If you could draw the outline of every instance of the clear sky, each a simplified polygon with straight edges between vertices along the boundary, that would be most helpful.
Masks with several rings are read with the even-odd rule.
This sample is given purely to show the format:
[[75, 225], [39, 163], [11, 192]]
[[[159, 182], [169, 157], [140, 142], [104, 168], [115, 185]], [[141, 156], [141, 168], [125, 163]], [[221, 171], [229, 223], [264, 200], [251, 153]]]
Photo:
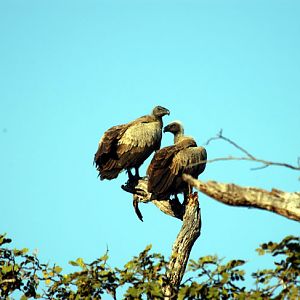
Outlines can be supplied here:
[[[202, 144], [222, 128], [225, 135], [233, 139], [259, 158], [295, 164], [300, 153], [300, 1], [194, 1], [158, 1], [44, 0], [28, 1], [1, 0], [0, 6], [0, 212], [0, 232], [7, 232], [16, 247], [38, 249], [41, 260], [55, 262], [66, 268], [68, 260], [81, 257], [88, 261], [95, 259], [109, 249], [112, 266], [121, 266], [151, 242], [154, 251], [168, 256], [181, 225], [180, 221], [165, 215], [150, 204], [139, 206], [145, 218], [143, 223], [138, 220], [132, 206], [131, 195], [122, 191], [120, 187], [128, 178], [123, 172], [117, 180], [100, 182], [92, 162], [101, 135], [111, 126], [125, 123], [150, 112], [155, 105], [166, 106], [172, 114], [164, 118], [165, 124], [177, 119], [184, 123], [186, 132]], [[217, 254], [223, 257], [248, 259], [254, 271], [263, 264], [254, 251], [260, 242], [272, 240], [277, 241], [289, 234], [297, 235], [300, 231], [300, 224], [271, 213], [252, 209], [227, 207], [201, 194], [202, 232], [190, 256], [195, 259], [203, 255]], [[300, 191], [299, 172], [274, 167], [256, 171], [249, 171], [253, 164], [241, 162], [217, 162], [209, 165], [201, 178], [269, 189], [273, 187], [287, 191]], [[210, 144], [207, 148], [209, 159], [239, 153], [234, 149], [220, 141]], [[172, 136], [164, 134], [162, 146], [172, 144]], [[145, 172], [148, 160], [140, 174]]]

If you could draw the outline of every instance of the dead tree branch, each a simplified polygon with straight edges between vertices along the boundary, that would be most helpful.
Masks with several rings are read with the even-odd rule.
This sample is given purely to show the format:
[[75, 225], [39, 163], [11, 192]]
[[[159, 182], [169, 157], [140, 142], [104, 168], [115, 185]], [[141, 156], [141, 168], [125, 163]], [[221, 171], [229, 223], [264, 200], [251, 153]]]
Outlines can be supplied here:
[[217, 161], [234, 160], [241, 160], [252, 161], [257, 162], [262, 164], [262, 166], [256, 168], [252, 168], [252, 170], [255, 170], [265, 168], [271, 166], [276, 166], [285, 167], [294, 170], [300, 171], [300, 158], [298, 158], [297, 162], [297, 166], [285, 163], [278, 162], [274, 162], [258, 158], [251, 154], [244, 148], [239, 145], [230, 139], [224, 136], [223, 137], [223, 133], [222, 128], [219, 133], [214, 137], [210, 138], [205, 144], [206, 145], [215, 140], [223, 140], [234, 146], [234, 147], [238, 149], [246, 155], [245, 157], [237, 157], [231, 156], [219, 158], [208, 160], [205, 162], [209, 163]]
[[298, 192], [291, 193], [273, 189], [269, 191], [258, 188], [248, 187], [243, 187], [233, 184], [221, 183], [213, 181], [204, 182], [196, 179], [188, 175], [184, 174], [183, 179], [191, 185], [208, 196], [222, 203], [233, 206], [252, 207], [271, 211], [278, 214], [293, 220], [300, 221], [300, 193]]
[[178, 289], [184, 274], [191, 250], [196, 240], [200, 236], [201, 218], [197, 192], [191, 195], [190, 195], [187, 200], [185, 207], [177, 200], [152, 200], [150, 194], [147, 189], [147, 179], [146, 177], [134, 182], [128, 182], [122, 186], [122, 189], [133, 194], [133, 204], [138, 217], [142, 220], [142, 215], [138, 207], [138, 202], [146, 203], [151, 202], [158, 207], [161, 211], [170, 216], [175, 217], [183, 221], [181, 229], [172, 247], [172, 252], [168, 267], [168, 270], [166, 274], [166, 281], [163, 287], [163, 291], [166, 300], [177, 299]]
[[164, 288], [165, 299], [177, 299], [177, 295], [178, 289], [184, 274], [191, 250], [195, 242], [200, 235], [201, 225], [201, 217], [198, 199], [198, 193], [193, 193], [195, 194], [190, 195], [188, 199], [183, 218], [183, 223], [180, 231], [173, 245], [172, 250], [171, 258], [169, 262], [167, 274], [166, 275], [167, 279], [166, 281], [167, 283]]

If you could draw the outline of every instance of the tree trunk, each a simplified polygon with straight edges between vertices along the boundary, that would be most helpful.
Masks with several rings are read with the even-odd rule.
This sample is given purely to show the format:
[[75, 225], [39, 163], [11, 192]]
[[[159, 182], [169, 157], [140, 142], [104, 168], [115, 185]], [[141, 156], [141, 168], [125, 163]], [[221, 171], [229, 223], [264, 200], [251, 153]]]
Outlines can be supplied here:
[[166, 276], [166, 284], [163, 290], [166, 300], [173, 299], [177, 299], [178, 289], [184, 274], [191, 250], [195, 242], [200, 235], [201, 225], [201, 217], [198, 199], [198, 194], [194, 193], [188, 197], [187, 203], [184, 214], [183, 219], [183, 223], [180, 231], [173, 245], [171, 257], [168, 266], [168, 270]]

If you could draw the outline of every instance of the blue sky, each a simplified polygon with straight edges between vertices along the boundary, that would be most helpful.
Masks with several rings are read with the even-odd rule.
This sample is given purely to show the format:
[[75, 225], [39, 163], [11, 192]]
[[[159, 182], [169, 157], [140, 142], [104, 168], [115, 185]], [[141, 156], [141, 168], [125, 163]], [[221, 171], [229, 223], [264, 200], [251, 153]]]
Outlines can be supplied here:
[[[165, 124], [177, 118], [184, 123], [186, 133], [193, 136], [200, 145], [223, 128], [225, 135], [233, 139], [257, 157], [295, 164], [300, 152], [299, 130], [300, 126], [300, 5], [298, 1], [128, 1], [14, 1], [0, 1], [0, 134], [1, 230], [13, 238], [15, 247], [38, 249], [40, 258], [66, 267], [68, 260], [81, 257], [89, 261], [98, 257], [109, 247], [112, 265], [119, 267], [151, 242], [155, 251], [168, 255], [181, 225], [179, 221], [165, 215], [149, 204], [140, 206], [145, 222], [140, 223], [133, 210], [130, 196], [119, 188], [126, 180], [126, 173], [121, 174], [115, 181], [99, 181], [92, 163], [99, 139], [105, 130], [114, 125], [125, 123], [150, 112], [155, 105], [166, 106], [172, 114], [164, 119]], [[209, 254], [216, 254], [230, 258], [247, 258], [254, 270], [263, 264], [254, 251], [260, 242], [272, 240], [276, 241], [289, 234], [300, 234], [299, 223], [259, 210], [228, 207], [200, 194], [203, 227], [201, 235], [194, 247], [190, 257], [195, 258]], [[253, 164], [241, 162], [221, 162], [208, 165], [201, 178], [269, 189], [276, 188], [288, 191], [299, 191], [299, 172], [274, 167], [257, 171], [249, 171]], [[209, 158], [238, 154], [235, 149], [220, 141], [210, 144], [207, 148]], [[172, 144], [172, 136], [164, 134], [162, 146]]]

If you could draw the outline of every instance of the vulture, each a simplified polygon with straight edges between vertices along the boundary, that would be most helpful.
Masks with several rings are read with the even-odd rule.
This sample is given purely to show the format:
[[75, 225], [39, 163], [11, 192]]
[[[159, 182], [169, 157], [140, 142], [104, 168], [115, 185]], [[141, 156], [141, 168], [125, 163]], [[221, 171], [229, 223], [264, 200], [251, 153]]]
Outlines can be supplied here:
[[[110, 180], [115, 178], [119, 175], [121, 171], [126, 170], [128, 173], [129, 180], [139, 179], [139, 168], [142, 164], [152, 153], [160, 148], [161, 143], [163, 122], [162, 121], [162, 117], [170, 114], [169, 110], [161, 106], [156, 106], [150, 115], [146, 115], [126, 124], [114, 126], [108, 129], [101, 138], [99, 142], [98, 149], [94, 157], [94, 163], [99, 173], [100, 180], [106, 179]], [[131, 172], [132, 167], [136, 170], [134, 177]]]
[[175, 121], [164, 127], [164, 132], [170, 132], [174, 134], [174, 145], [168, 146], [161, 149], [156, 152], [147, 170], [148, 180], [148, 190], [152, 195], [152, 199], [162, 200], [163, 199], [169, 199], [173, 195], [177, 201], [178, 199], [177, 194], [184, 193], [184, 201], [186, 201], [187, 197], [192, 191], [191, 187], [182, 179], [182, 174], [185, 173], [197, 178], [205, 169], [206, 165], [207, 155], [205, 147], [198, 147], [194, 139], [191, 137], [184, 135], [184, 129], [182, 125], [179, 121]]

